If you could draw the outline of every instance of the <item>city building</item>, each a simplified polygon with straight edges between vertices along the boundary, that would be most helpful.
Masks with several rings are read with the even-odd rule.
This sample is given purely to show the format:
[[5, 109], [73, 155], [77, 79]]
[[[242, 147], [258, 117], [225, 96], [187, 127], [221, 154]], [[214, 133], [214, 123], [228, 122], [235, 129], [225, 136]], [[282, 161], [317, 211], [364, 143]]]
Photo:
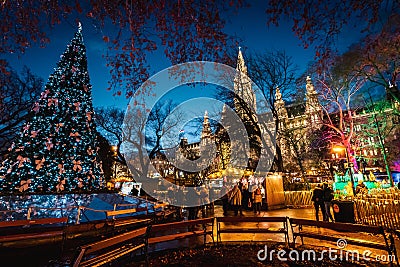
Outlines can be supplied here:
[[[202, 171], [192, 172], [179, 169], [174, 170], [174, 179], [181, 184], [200, 183], [211, 175], [215, 177], [222, 176], [226, 170], [235, 168], [250, 172], [255, 170], [259, 162], [262, 144], [261, 139], [266, 130], [261, 129], [257, 119], [266, 114], [258, 114], [256, 95], [252, 87], [252, 82], [248, 76], [246, 64], [241, 50], [239, 48], [235, 77], [233, 77], [234, 91], [232, 106], [224, 105], [221, 114], [220, 123], [213, 132], [209, 121], [208, 112], [204, 113], [203, 126], [199, 142], [189, 143], [186, 138], [182, 138], [179, 145], [180, 157], [178, 161], [192, 162], [196, 167], [188, 168], [192, 170], [197, 168]], [[282, 154], [283, 169], [287, 172], [303, 175], [320, 175], [324, 171], [332, 176], [334, 171], [340, 171], [340, 166], [346, 158], [342, 154], [332, 151], [332, 147], [337, 144], [337, 140], [324, 138], [329, 135], [329, 129], [323, 125], [326, 119], [310, 76], [306, 76], [306, 83], [305, 102], [287, 105], [282, 97], [280, 89], [276, 87], [274, 106], [277, 116], [266, 126], [268, 130], [276, 131], [276, 143]], [[352, 155], [358, 162], [355, 171], [369, 167], [383, 169], [382, 154], [383, 148], [392, 156], [387, 158], [391, 165], [397, 164], [392, 155], [399, 155], [400, 140], [399, 117], [399, 103], [395, 101], [385, 102], [386, 106], [380, 109], [374, 108], [353, 111], [354, 128], [355, 134], [352, 140]], [[246, 131], [250, 148], [242, 153], [238, 153], [233, 140], [229, 133], [239, 130], [231, 131], [228, 113], [228, 108], [233, 109], [239, 117]], [[210, 162], [204, 162], [198, 161], [204, 153], [210, 153], [206, 156], [214, 159]], [[163, 158], [163, 163], [155, 168], [160, 169], [172, 166]], [[276, 167], [272, 165], [271, 171], [276, 171]], [[233, 155], [240, 155], [241, 158], [233, 158]], [[400, 159], [397, 160], [400, 170]], [[216, 150], [210, 149], [216, 146]]]

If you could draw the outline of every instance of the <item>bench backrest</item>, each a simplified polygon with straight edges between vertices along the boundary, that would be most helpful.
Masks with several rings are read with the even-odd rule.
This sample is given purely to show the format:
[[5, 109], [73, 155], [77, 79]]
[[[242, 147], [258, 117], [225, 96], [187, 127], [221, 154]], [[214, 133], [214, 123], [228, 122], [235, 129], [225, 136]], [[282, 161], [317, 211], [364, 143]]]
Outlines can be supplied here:
[[54, 224], [66, 224], [68, 221], [68, 217], [63, 217], [59, 218], [47, 218], [33, 219], [29, 220], [29, 225], [37, 225]]
[[29, 220], [18, 220], [16, 221], [4, 221], [0, 222], [0, 228], [3, 227], [11, 227], [24, 226], [29, 225]]
[[375, 234], [384, 234], [384, 231], [383, 227], [379, 226], [374, 226], [362, 225], [346, 223], [336, 223], [319, 221], [303, 219], [298, 219], [290, 218], [289, 220], [292, 226], [293, 225], [315, 226], [318, 227], [325, 228], [338, 231], [359, 232], [363, 232]]
[[57, 224], [66, 224], [68, 221], [68, 217], [62, 217], [60, 218], [42, 218], [27, 220], [6, 221], [0, 222], [0, 228], [3, 227], [16, 227], [20, 226], [37, 225]]
[[129, 232], [125, 233], [109, 238], [93, 243], [83, 246], [79, 247], [82, 248], [80, 249], [85, 251], [85, 254], [90, 254], [112, 246], [126, 242], [142, 236], [145, 237], [145, 236], [148, 231], [148, 226], [137, 229], [133, 230]]
[[233, 223], [242, 222], [279, 222], [286, 223], [287, 221], [287, 217], [239, 217], [237, 216], [233, 217], [216, 217], [217, 223], [222, 222], [235, 222]]
[[213, 216], [209, 218], [205, 218], [192, 220], [175, 222], [170, 223], [160, 224], [153, 225], [151, 231], [152, 233], [160, 231], [168, 230], [172, 229], [179, 228], [201, 224], [212, 224], [214, 220]]
[[113, 216], [129, 214], [138, 212], [138, 209], [136, 208], [132, 208], [134, 209], [125, 209], [110, 211], [106, 211], [105, 214], [106, 212], [106, 217], [110, 217]]
[[[139, 208], [125, 209], [115, 210], [109, 211], [105, 211], [106, 215], [106, 217], [110, 217], [114, 216], [130, 214], [140, 212], [148, 211], [150, 210], [146, 207], [137, 207]], [[167, 205], [165, 204], [157, 204], [159, 205], [155, 205], [152, 210], [154, 209], [154, 210], [158, 208], [163, 208]]]

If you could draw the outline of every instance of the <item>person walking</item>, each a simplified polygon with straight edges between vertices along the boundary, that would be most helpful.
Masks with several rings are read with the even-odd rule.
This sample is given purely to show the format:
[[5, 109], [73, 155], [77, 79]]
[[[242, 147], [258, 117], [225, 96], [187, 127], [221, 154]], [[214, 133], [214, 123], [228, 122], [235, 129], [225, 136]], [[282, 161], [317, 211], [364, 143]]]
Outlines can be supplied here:
[[325, 219], [326, 214], [325, 209], [323, 195], [323, 190], [320, 185], [318, 185], [314, 188], [312, 198], [311, 200], [314, 202], [314, 206], [316, 215], [316, 220], [319, 221], [319, 211], [321, 208], [321, 212], [323, 216], [323, 220], [326, 221], [326, 217]]
[[253, 202], [254, 214], [258, 213], [259, 214], [261, 213], [262, 197], [261, 186], [259, 186], [253, 191], [252, 196]]
[[323, 186], [323, 196], [325, 211], [325, 216], [324, 220], [329, 221], [329, 219], [333, 222], [334, 222], [333, 215], [332, 217], [331, 210], [331, 201], [333, 200], [334, 196], [333, 191], [330, 186], [326, 183], [324, 183]]
[[242, 215], [242, 211], [241, 207], [242, 201], [242, 195], [240, 190], [237, 184], [235, 184], [229, 196], [229, 202], [231, 206], [232, 206], [234, 211], [234, 215], [237, 216], [238, 214], [239, 208], [240, 210], [240, 215]]

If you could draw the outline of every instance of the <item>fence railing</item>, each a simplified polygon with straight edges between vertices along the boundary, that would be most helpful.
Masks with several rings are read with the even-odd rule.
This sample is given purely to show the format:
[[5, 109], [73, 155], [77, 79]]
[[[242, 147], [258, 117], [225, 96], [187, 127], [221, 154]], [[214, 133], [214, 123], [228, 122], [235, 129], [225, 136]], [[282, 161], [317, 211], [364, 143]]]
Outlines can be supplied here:
[[[32, 206], [22, 209], [14, 210], [0, 210], [0, 221], [11, 221], [16, 220], [14, 214], [19, 214], [17, 219], [25, 219], [29, 220], [39, 218], [38, 213], [39, 212], [47, 214], [51, 213], [51, 217], [68, 217], [68, 222], [70, 223], [79, 224], [83, 215], [85, 211], [89, 211], [100, 214], [105, 217], [101, 219], [107, 219], [107, 212], [123, 210], [127, 209], [131, 210], [135, 212], [138, 211], [138, 204], [115, 204], [112, 210], [103, 210], [95, 209], [83, 206], [76, 206], [60, 207], [48, 208], [44, 207]], [[151, 212], [153, 212], [159, 209], [162, 210], [167, 206], [167, 203], [157, 203], [149, 202], [145, 207], [141, 208], [140, 212], [144, 212], [147, 216]]]
[[293, 207], [297, 208], [302, 207], [307, 207], [312, 205], [312, 200], [311, 202], [312, 195], [312, 191], [286, 191], [285, 193], [284, 191], [285, 201], [285, 205], [288, 207]]
[[[381, 226], [391, 230], [400, 229], [400, 191], [391, 187], [390, 189], [375, 189], [370, 191], [369, 194], [360, 195], [353, 199], [354, 202], [355, 218], [356, 223], [368, 225]], [[312, 196], [312, 191], [287, 191], [285, 194], [285, 205], [288, 207], [295, 207], [293, 208], [310, 206], [313, 204], [311, 200]]]
[[373, 198], [365, 199], [354, 199], [355, 205], [355, 221], [358, 223], [370, 225], [381, 226], [393, 230], [400, 229], [400, 200], [390, 199]]
[[42, 218], [39, 214], [40, 213], [48, 214], [49, 217], [55, 217], [59, 218], [64, 217], [68, 217], [69, 222], [79, 221], [79, 215], [77, 216], [75, 215], [80, 213], [79, 211], [79, 207], [77, 206], [58, 207], [50, 208], [34, 206], [30, 206], [26, 208], [17, 209], [13, 210], [0, 210], [0, 221], [9, 221], [25, 219], [28, 220]]

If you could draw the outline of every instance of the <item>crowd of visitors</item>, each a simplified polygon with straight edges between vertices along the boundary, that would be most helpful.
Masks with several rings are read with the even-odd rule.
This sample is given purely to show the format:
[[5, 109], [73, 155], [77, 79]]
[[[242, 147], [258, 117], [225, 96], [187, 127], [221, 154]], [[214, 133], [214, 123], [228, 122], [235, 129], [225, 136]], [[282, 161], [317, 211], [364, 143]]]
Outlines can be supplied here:
[[221, 194], [223, 195], [221, 199], [223, 203], [223, 209], [224, 215], [227, 215], [229, 207], [233, 210], [235, 216], [239, 215], [243, 215], [243, 210], [253, 210], [255, 214], [260, 214], [263, 206], [263, 199], [265, 199], [265, 190], [261, 184], [255, 184], [245, 183], [239, 182], [233, 186], [233, 189], [229, 191], [228, 187], [224, 185], [224, 192]]
[[[253, 210], [255, 214], [261, 214], [261, 210], [266, 207], [263, 205], [265, 197], [265, 190], [261, 184], [239, 181], [233, 185], [229, 185], [226, 183], [220, 188], [216, 188], [209, 186], [203, 185], [199, 187], [195, 187], [194, 190], [185, 190], [185, 194], [177, 193], [177, 189], [173, 187], [169, 187], [165, 192], [167, 192], [167, 197], [166, 201], [170, 203], [185, 203], [185, 199], [192, 199], [190, 207], [186, 207], [188, 220], [196, 219], [200, 217], [205, 218], [208, 210], [213, 210], [214, 202], [219, 199], [222, 203], [223, 211], [224, 216], [228, 215], [228, 211], [233, 211], [234, 216], [243, 215], [243, 210]], [[184, 216], [183, 213], [184, 207], [177, 207], [179, 216]]]

